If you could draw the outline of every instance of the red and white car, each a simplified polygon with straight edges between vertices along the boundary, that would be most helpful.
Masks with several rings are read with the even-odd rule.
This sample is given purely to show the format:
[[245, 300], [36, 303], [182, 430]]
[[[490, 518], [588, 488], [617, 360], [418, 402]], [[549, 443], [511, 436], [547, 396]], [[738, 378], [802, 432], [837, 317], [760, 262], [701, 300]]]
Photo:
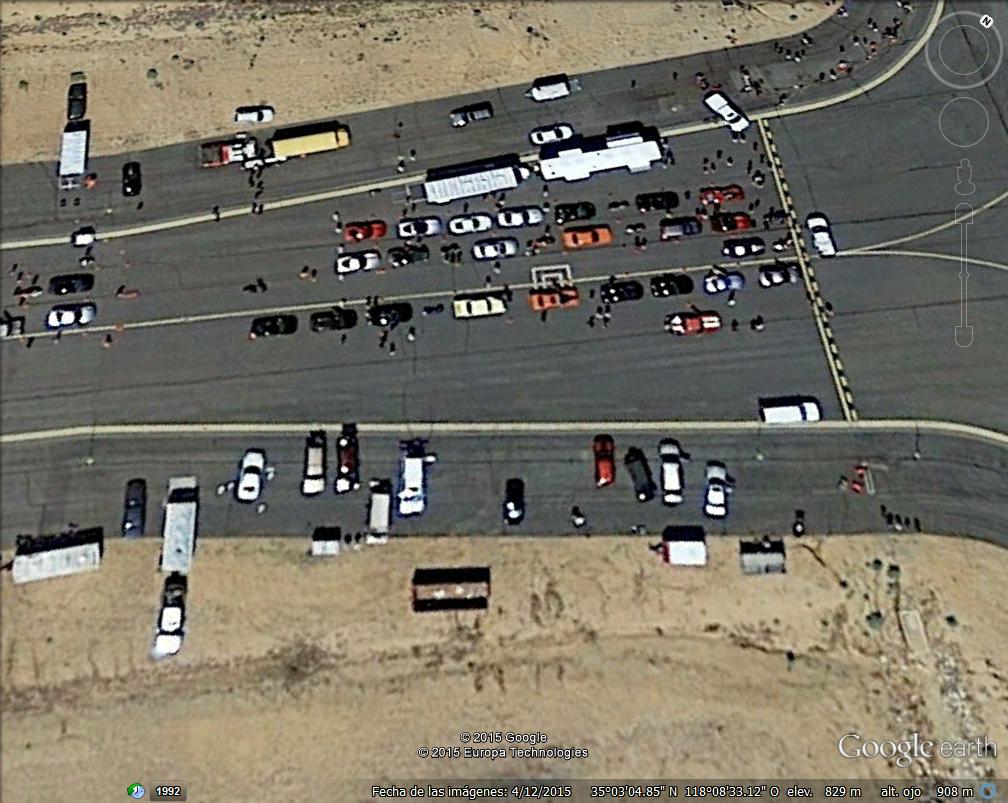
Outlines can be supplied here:
[[668, 316], [665, 321], [665, 328], [669, 333], [681, 336], [685, 336], [697, 334], [704, 334], [718, 331], [722, 326], [722, 319], [716, 311], [707, 311], [693, 310], [685, 312], [674, 313]]
[[610, 435], [600, 434], [595, 437], [593, 443], [595, 478], [596, 487], [604, 487], [614, 483], [616, 470], [615, 459], [615, 448], [613, 439]]
[[387, 234], [387, 224], [381, 220], [370, 220], [372, 221], [352, 222], [345, 225], [343, 232], [343, 237], [346, 242], [359, 242], [371, 239], [377, 240], [383, 237]]
[[727, 202], [744, 200], [745, 196], [743, 188], [738, 185], [734, 184], [723, 186], [707, 187], [699, 189], [699, 196], [701, 203], [721, 205]]
[[715, 232], [727, 232], [745, 230], [753, 228], [755, 222], [751, 216], [744, 212], [735, 212], [733, 213], [717, 213], [710, 216], [711, 229]]

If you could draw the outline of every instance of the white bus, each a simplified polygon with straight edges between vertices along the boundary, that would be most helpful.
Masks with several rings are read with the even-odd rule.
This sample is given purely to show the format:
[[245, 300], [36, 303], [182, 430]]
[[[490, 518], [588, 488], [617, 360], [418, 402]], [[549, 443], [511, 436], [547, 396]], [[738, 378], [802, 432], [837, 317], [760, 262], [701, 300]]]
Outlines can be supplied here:
[[632, 173], [642, 172], [650, 169], [654, 162], [661, 160], [663, 154], [661, 139], [656, 129], [632, 125], [610, 126], [605, 135], [590, 136], [576, 135], [568, 139], [544, 145], [540, 151], [540, 173], [545, 180], [562, 179], [566, 181], [577, 181], [587, 179], [594, 173], [623, 168]]

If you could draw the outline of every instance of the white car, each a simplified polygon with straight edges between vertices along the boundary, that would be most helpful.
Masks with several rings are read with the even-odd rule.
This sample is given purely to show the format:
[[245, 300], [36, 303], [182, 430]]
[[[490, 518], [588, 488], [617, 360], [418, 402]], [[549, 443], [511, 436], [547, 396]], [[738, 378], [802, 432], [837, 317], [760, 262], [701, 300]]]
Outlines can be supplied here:
[[463, 319], [504, 315], [508, 311], [508, 306], [504, 297], [495, 293], [482, 293], [478, 294], [467, 294], [456, 297], [453, 301], [453, 314], [456, 319]]
[[274, 118], [275, 109], [270, 106], [246, 106], [235, 109], [234, 120], [235, 123], [248, 123], [255, 124], [269, 122]]
[[481, 213], [470, 214], [455, 216], [449, 219], [448, 224], [448, 228], [451, 233], [455, 235], [463, 235], [471, 233], [476, 233], [488, 231], [493, 227], [493, 219], [489, 214]]
[[749, 256], [757, 255], [765, 252], [765, 242], [760, 237], [743, 237], [741, 238], [728, 239], [723, 242], [722, 255], [727, 257], [742, 258]]
[[792, 264], [774, 264], [776, 265], [760, 267], [759, 271], [758, 280], [761, 287], [770, 288], [785, 284], [794, 283], [798, 281], [798, 269], [796, 265]]
[[318, 430], [310, 433], [306, 439], [304, 459], [304, 468], [301, 491], [304, 496], [313, 496], [321, 493], [326, 489], [327, 447], [326, 431]]
[[437, 235], [443, 231], [443, 224], [439, 217], [425, 217], [423, 218], [408, 218], [400, 220], [397, 226], [398, 238], [406, 240], [421, 237]]
[[532, 206], [521, 207], [505, 208], [498, 212], [497, 217], [498, 225], [502, 228], [513, 228], [536, 225], [542, 223], [544, 219], [544, 213], [541, 208]]
[[426, 453], [423, 441], [411, 441], [405, 443], [401, 462], [397, 500], [399, 517], [405, 517], [419, 515], [425, 511], [427, 498], [426, 481], [426, 466], [436, 461], [436, 455]]
[[574, 130], [570, 125], [558, 123], [551, 126], [540, 127], [533, 130], [529, 134], [529, 139], [531, 144], [537, 146], [568, 139], [574, 136]]
[[516, 238], [493, 238], [478, 241], [473, 245], [472, 252], [475, 259], [480, 260], [492, 260], [514, 256], [518, 253], [519, 244]]
[[256, 501], [262, 493], [266, 466], [266, 457], [265, 452], [259, 449], [248, 449], [244, 455], [239, 466], [239, 475], [235, 487], [235, 494], [237, 501], [244, 503], [251, 503]]
[[373, 250], [343, 254], [337, 257], [336, 264], [336, 270], [337, 274], [345, 274], [363, 270], [368, 271], [380, 267], [381, 263], [381, 257], [380, 252]]
[[807, 216], [806, 227], [811, 234], [813, 246], [821, 257], [832, 257], [836, 255], [837, 250], [830, 223], [826, 216], [820, 213], [815, 212]]
[[57, 305], [52, 308], [46, 317], [46, 329], [55, 330], [76, 326], [82, 327], [93, 321], [96, 316], [96, 305], [87, 301], [83, 303], [73, 303]]
[[720, 519], [727, 517], [727, 501], [728, 495], [731, 491], [728, 481], [727, 471], [723, 463], [712, 461], [707, 463], [706, 472], [706, 478], [707, 482], [704, 499], [704, 514], [710, 518]]
[[740, 132], [748, 128], [751, 123], [738, 106], [722, 92], [714, 90], [707, 93], [703, 99], [704, 105], [723, 120], [733, 132]]
[[92, 227], [83, 227], [75, 231], [71, 235], [71, 244], [75, 247], [87, 247], [93, 244], [96, 240], [96, 230]]
[[683, 461], [689, 457], [684, 454], [678, 441], [671, 439], [663, 439], [659, 445], [659, 453], [661, 464], [661, 485], [663, 497], [663, 503], [670, 506], [679, 505], [683, 500], [684, 478]]

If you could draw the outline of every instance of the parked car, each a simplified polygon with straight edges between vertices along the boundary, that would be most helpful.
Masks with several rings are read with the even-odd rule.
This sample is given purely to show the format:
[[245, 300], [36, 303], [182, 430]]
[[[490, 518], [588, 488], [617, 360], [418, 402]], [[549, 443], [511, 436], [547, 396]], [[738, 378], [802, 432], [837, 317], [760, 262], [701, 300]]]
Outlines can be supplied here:
[[678, 440], [668, 438], [659, 442], [659, 454], [661, 462], [661, 476], [662, 498], [663, 503], [670, 506], [678, 505], [683, 502], [684, 479], [684, 471], [683, 462], [688, 459], [688, 455], [684, 453]]
[[615, 448], [613, 438], [605, 433], [595, 436], [593, 443], [595, 487], [602, 487], [610, 485], [615, 482], [616, 467], [615, 462]]
[[519, 478], [511, 478], [506, 481], [505, 488], [505, 496], [503, 506], [503, 516], [506, 523], [510, 525], [516, 525], [522, 522], [525, 515], [524, 482]]
[[675, 295], [686, 295], [692, 293], [695, 287], [693, 278], [684, 273], [664, 273], [651, 277], [650, 282], [650, 293], [656, 297], [667, 297]]
[[454, 109], [450, 114], [451, 123], [453, 127], [463, 127], [472, 122], [490, 119], [494, 116], [492, 105], [488, 100]]
[[94, 275], [85, 273], [79, 273], [75, 274], [67, 274], [54, 276], [50, 281], [48, 288], [49, 293], [57, 295], [64, 295], [76, 293], [87, 292], [93, 289], [94, 283]]
[[642, 450], [637, 447], [631, 447], [625, 456], [624, 463], [632, 480], [636, 497], [639, 502], [648, 502], [655, 497], [656, 488], [646, 456]]
[[322, 493], [326, 487], [327, 453], [327, 438], [324, 430], [316, 430], [309, 433], [306, 439], [304, 454], [304, 465], [301, 492], [303, 496], [312, 496]]
[[335, 307], [329, 310], [323, 310], [310, 314], [310, 329], [314, 332], [345, 330], [353, 328], [358, 324], [358, 313], [354, 310], [349, 308]]
[[716, 461], [709, 461], [706, 468], [706, 486], [704, 498], [704, 514], [710, 518], [720, 519], [727, 517], [727, 498], [730, 490], [726, 468], [723, 463]]
[[569, 96], [572, 92], [580, 89], [580, 85], [577, 79], [570, 79], [566, 74], [560, 74], [536, 78], [531, 87], [525, 92], [525, 97], [538, 102], [544, 102], [558, 99]]
[[519, 250], [519, 243], [517, 239], [509, 237], [491, 238], [477, 241], [472, 248], [473, 257], [478, 260], [493, 260], [511, 257], [517, 255]]
[[124, 164], [122, 170], [122, 192], [125, 197], [133, 197], [139, 194], [142, 189], [141, 165], [135, 161], [131, 161]]
[[711, 229], [715, 232], [728, 232], [753, 228], [755, 222], [751, 216], [744, 212], [736, 212], [732, 213], [715, 213], [710, 216]]
[[140, 477], [128, 481], [125, 492], [123, 521], [122, 522], [122, 533], [124, 537], [134, 538], [143, 536], [145, 532], [146, 504], [147, 498], [146, 481]]
[[556, 204], [554, 208], [554, 220], [557, 225], [562, 225], [568, 222], [583, 221], [593, 219], [596, 214], [596, 207], [591, 202], [577, 202], [575, 203], [566, 203]]
[[414, 246], [410, 245], [393, 247], [387, 253], [388, 260], [392, 266], [396, 268], [428, 261], [430, 258], [430, 252], [428, 247], [422, 243]]
[[630, 301], [634, 301], [643, 298], [644, 292], [643, 286], [635, 280], [619, 280], [615, 281], [608, 281], [599, 287], [599, 298], [604, 303], [613, 304]]
[[335, 270], [338, 275], [352, 273], [362, 270], [367, 271], [381, 268], [382, 261], [380, 252], [374, 249], [359, 252], [345, 253], [336, 257]]
[[533, 289], [529, 293], [529, 304], [535, 312], [542, 312], [554, 309], [572, 308], [578, 306], [580, 298], [578, 288], [571, 286], [565, 287]]
[[274, 107], [263, 105], [256, 106], [244, 106], [236, 108], [234, 115], [234, 123], [258, 124], [269, 122], [274, 118], [275, 112]]
[[75, 247], [87, 247], [92, 245], [96, 240], [96, 232], [94, 228], [90, 226], [85, 226], [71, 233], [71, 244]]
[[488, 293], [470, 293], [456, 296], [453, 301], [453, 314], [456, 319], [463, 319], [494, 316], [506, 314], [508, 307], [507, 302], [501, 293], [486, 292]]
[[337, 467], [337, 475], [334, 485], [334, 493], [339, 494], [350, 492], [360, 487], [360, 472], [359, 449], [356, 423], [344, 423], [336, 445]]
[[83, 119], [86, 113], [87, 90], [87, 86], [85, 82], [76, 82], [71, 84], [68, 89], [67, 102], [67, 118], [71, 121], [77, 121]]
[[761, 287], [768, 288], [797, 282], [799, 277], [798, 266], [793, 263], [776, 263], [775, 265], [769, 266], [762, 266], [759, 268], [758, 281]]
[[811, 235], [813, 246], [821, 257], [832, 257], [836, 255], [837, 249], [833, 236], [830, 223], [826, 216], [821, 213], [815, 212], [807, 216], [806, 226]]
[[387, 234], [387, 224], [381, 220], [373, 220], [369, 221], [351, 222], [345, 225], [343, 229], [343, 237], [346, 242], [359, 242], [370, 239], [378, 240]]
[[727, 272], [720, 270], [713, 270], [704, 276], [704, 290], [706, 294], [714, 295], [726, 292], [737, 291], [743, 289], [745, 285], [745, 280], [744, 275], [739, 272]]
[[686, 312], [677, 312], [666, 317], [664, 327], [669, 333], [681, 336], [686, 336], [718, 331], [722, 326], [722, 319], [716, 311], [709, 311], [694, 310]]
[[530, 144], [537, 146], [541, 146], [553, 142], [561, 141], [573, 137], [574, 133], [574, 129], [569, 125], [561, 123], [537, 128], [531, 131], [529, 135]]
[[660, 191], [658, 192], [643, 193], [636, 196], [635, 201], [637, 209], [641, 213], [645, 213], [659, 211], [669, 211], [679, 206], [679, 197], [675, 192], [669, 191]]
[[235, 496], [237, 501], [248, 504], [258, 500], [263, 490], [266, 468], [266, 456], [264, 450], [252, 448], [247, 450], [240, 461], [238, 477], [235, 486]]
[[544, 214], [541, 208], [533, 206], [526, 206], [522, 207], [506, 208], [499, 211], [497, 215], [497, 222], [500, 227], [505, 228], [513, 228], [537, 225], [543, 222], [544, 218]]
[[684, 237], [697, 235], [701, 233], [702, 227], [699, 220], [695, 217], [682, 217], [668, 218], [661, 221], [660, 228], [660, 241], [676, 240]]
[[406, 240], [421, 237], [435, 236], [443, 231], [443, 225], [441, 219], [437, 217], [431, 216], [420, 218], [405, 218], [399, 221], [397, 228], [398, 238]]
[[740, 201], [745, 199], [745, 194], [743, 188], [737, 184], [700, 188], [698, 196], [701, 203], [719, 205], [732, 201]]
[[478, 233], [490, 230], [493, 226], [494, 222], [490, 214], [482, 213], [473, 213], [455, 216], [449, 219], [448, 224], [449, 231], [453, 234], [459, 236], [471, 233]]
[[158, 618], [155, 638], [151, 654], [156, 660], [176, 654], [180, 651], [185, 634], [185, 626], [186, 616], [185, 607], [187, 588], [187, 576], [173, 571], [165, 579]]
[[298, 320], [296, 316], [291, 314], [281, 314], [277, 315], [263, 316], [253, 319], [250, 330], [249, 339], [275, 336], [290, 335], [296, 332], [298, 328]]
[[565, 230], [563, 234], [563, 244], [565, 249], [572, 250], [610, 245], [613, 241], [613, 236], [610, 227], [606, 225], [574, 227]]
[[712, 90], [704, 95], [703, 104], [711, 111], [725, 122], [733, 132], [741, 132], [750, 126], [750, 122], [741, 109], [724, 93], [718, 90]]
[[46, 317], [46, 328], [50, 330], [59, 330], [72, 327], [84, 327], [93, 321], [96, 315], [96, 307], [94, 303], [88, 302], [80, 302], [57, 305], [52, 308]]
[[413, 315], [412, 305], [405, 302], [397, 302], [393, 303], [384, 303], [371, 306], [367, 312], [368, 322], [374, 326], [393, 328], [399, 324], [411, 320]]
[[24, 334], [25, 317], [21, 316], [15, 317], [5, 313], [8, 316], [0, 320], [0, 338], [10, 337]]
[[757, 255], [765, 252], [765, 243], [762, 238], [756, 237], [741, 237], [743, 238], [728, 239], [724, 241], [722, 249], [722, 254], [727, 257], [742, 258], [749, 256]]

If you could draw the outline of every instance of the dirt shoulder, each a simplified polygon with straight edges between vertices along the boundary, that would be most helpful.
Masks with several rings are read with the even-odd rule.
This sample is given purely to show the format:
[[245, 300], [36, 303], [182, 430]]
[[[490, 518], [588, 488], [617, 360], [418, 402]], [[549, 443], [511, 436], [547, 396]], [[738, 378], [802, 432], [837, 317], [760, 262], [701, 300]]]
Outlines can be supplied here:
[[[672, 568], [659, 562], [642, 539], [405, 539], [327, 560], [309, 560], [303, 540], [237, 539], [204, 541], [190, 582], [188, 638], [177, 659], [155, 666], [147, 656], [158, 602], [157, 540], [109, 543], [99, 572], [17, 587], [1, 577], [4, 799], [60, 799], [65, 777], [74, 777], [82, 800], [98, 800], [133, 780], [184, 778], [200, 799], [233, 800], [302, 799], [321, 784], [345, 789], [345, 779], [444, 777], [902, 777], [915, 771], [839, 756], [837, 739], [851, 730], [873, 739], [900, 738], [917, 730], [925, 738], [952, 740], [985, 736], [1007, 745], [1008, 612], [1003, 604], [1008, 554], [980, 542], [933, 537], [886, 536], [789, 541], [786, 576], [742, 577], [733, 538], [711, 541], [711, 565], [703, 569]], [[490, 565], [494, 576], [490, 610], [480, 613], [415, 615], [410, 608], [410, 577], [415, 566]], [[421, 746], [459, 746], [460, 731], [546, 732], [551, 746], [587, 748], [588, 758], [423, 761], [416, 753]], [[1003, 758], [916, 767], [970, 777], [1008, 769]], [[926, 641], [914, 643], [917, 616]]]
[[265, 102], [276, 106], [280, 125], [529, 81], [536, 76], [562, 72], [572, 74], [783, 37], [814, 26], [832, 12], [824, 2], [757, 0], [747, 9], [724, 10], [718, 2], [596, 2], [592, 1], [480, 3], [418, 2], [267, 3], [259, 2], [42, 2], [21, 0], [0, 4], [0, 105], [0, 163], [56, 159], [65, 112], [69, 73], [79, 69], [87, 74], [94, 155], [138, 150], [234, 130], [231, 115], [235, 106]]

